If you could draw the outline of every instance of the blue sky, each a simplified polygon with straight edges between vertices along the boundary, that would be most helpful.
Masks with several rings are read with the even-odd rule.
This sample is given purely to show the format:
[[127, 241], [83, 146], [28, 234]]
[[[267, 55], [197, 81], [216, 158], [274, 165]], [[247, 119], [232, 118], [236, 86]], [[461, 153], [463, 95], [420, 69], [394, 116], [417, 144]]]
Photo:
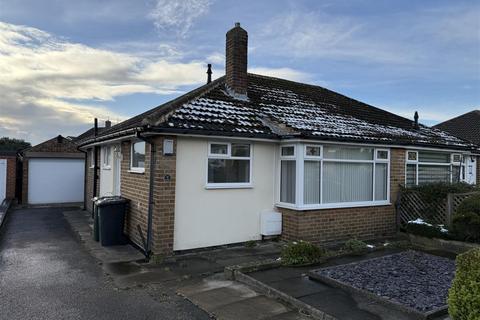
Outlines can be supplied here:
[[94, 117], [118, 122], [167, 101], [204, 83], [206, 63], [213, 63], [214, 78], [224, 74], [224, 49], [225, 33], [238, 20], [249, 33], [249, 72], [261, 73], [320, 85], [362, 101], [408, 117], [418, 110], [421, 122], [431, 125], [480, 107], [480, 3], [476, 1], [255, 1], [188, 0], [184, 1], [149, 0], [60, 1], [0, 0], [0, 135], [21, 138], [37, 143], [58, 134], [75, 135], [90, 127]]

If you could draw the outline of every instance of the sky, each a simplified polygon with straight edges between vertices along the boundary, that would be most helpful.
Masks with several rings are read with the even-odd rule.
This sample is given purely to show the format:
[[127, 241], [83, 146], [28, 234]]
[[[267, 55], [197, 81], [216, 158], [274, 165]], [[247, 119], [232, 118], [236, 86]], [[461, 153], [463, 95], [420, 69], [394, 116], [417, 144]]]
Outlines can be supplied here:
[[432, 125], [480, 107], [480, 1], [425, 0], [421, 1], [343, 0], [321, 0], [303, 1], [281, 0], [232, 1], [228, 0], [87, 0], [81, 1], [59, 0], [0, 0], [0, 135], [23, 139], [36, 144], [59, 134], [75, 136], [90, 128], [95, 117], [116, 123], [166, 102], [205, 83], [207, 63], [213, 63], [213, 78], [224, 75], [225, 33], [238, 21], [249, 34], [249, 72], [269, 75], [322, 86], [353, 98], [410, 118], [418, 110], [422, 124]]

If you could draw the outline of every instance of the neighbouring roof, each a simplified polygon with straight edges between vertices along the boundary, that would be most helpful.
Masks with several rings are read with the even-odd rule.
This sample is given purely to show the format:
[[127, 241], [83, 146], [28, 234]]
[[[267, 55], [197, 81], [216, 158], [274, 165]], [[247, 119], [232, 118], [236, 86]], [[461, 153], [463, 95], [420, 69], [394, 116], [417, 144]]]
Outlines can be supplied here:
[[456, 136], [474, 143], [480, 146], [480, 110], [474, 110], [464, 114], [441, 123], [434, 126], [435, 128], [446, 131]]
[[[81, 144], [83, 140], [87, 140], [93, 138], [95, 135], [95, 131], [94, 127], [92, 127], [78, 136], [77, 137], [73, 137], [73, 141], [78, 144]], [[107, 128], [103, 127], [98, 127], [97, 129], [97, 133], [100, 134]]]
[[275, 139], [301, 138], [305, 139], [409, 145], [443, 147], [463, 149], [473, 147], [470, 143], [443, 131], [422, 125], [415, 129], [413, 121], [353, 99], [321, 87], [271, 77], [248, 74], [248, 101], [234, 99], [226, 92], [224, 77], [218, 79], [165, 104], [118, 124], [103, 132], [96, 138], [82, 141], [82, 145], [134, 132], [136, 128], [162, 132], [230, 136], [256, 137]]
[[22, 149], [22, 154], [45, 153], [82, 153], [77, 148], [77, 144], [71, 140], [66, 138], [60, 135], [36, 145], [23, 150]]

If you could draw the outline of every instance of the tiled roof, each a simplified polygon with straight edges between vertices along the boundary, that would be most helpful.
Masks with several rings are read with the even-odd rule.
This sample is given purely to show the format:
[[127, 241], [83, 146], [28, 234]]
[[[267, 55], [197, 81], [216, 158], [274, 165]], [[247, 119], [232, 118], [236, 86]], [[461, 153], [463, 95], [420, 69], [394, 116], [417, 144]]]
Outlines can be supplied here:
[[[83, 141], [94, 137], [94, 128], [92, 127], [83, 133], [78, 136], [73, 138], [73, 141], [78, 144], [81, 144], [82, 142]], [[101, 134], [106, 128], [104, 127], [98, 127], [98, 134]]]
[[439, 124], [433, 127], [435, 128], [446, 131], [456, 136], [474, 143], [480, 146], [480, 110], [474, 110], [472, 111], [452, 119], [446, 121]]
[[226, 92], [223, 77], [164, 105], [155, 108], [104, 131], [100, 137], [131, 128], [145, 126], [152, 130], [169, 132], [233, 136], [242, 136], [272, 138], [287, 138], [294, 137], [310, 139], [391, 144], [402, 144], [458, 148], [470, 147], [469, 143], [440, 130], [421, 125], [415, 130], [413, 121], [320, 87], [271, 77], [248, 74], [248, 101], [234, 99]]
[[77, 149], [77, 145], [71, 140], [65, 138], [61, 136], [58, 136], [26, 149], [22, 150], [23, 155], [28, 152], [40, 152], [67, 153], [78, 153], [82, 152]]

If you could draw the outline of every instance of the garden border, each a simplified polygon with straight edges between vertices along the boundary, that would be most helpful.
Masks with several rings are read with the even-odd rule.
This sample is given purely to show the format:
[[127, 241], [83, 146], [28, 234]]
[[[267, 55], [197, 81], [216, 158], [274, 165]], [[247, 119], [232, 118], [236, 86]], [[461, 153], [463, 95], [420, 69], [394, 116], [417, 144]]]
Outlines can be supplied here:
[[446, 251], [456, 254], [462, 253], [474, 248], [479, 248], [480, 244], [459, 241], [442, 239], [436, 238], [430, 238], [412, 234], [407, 234], [412, 245], [415, 246], [426, 249], [430, 249]]

